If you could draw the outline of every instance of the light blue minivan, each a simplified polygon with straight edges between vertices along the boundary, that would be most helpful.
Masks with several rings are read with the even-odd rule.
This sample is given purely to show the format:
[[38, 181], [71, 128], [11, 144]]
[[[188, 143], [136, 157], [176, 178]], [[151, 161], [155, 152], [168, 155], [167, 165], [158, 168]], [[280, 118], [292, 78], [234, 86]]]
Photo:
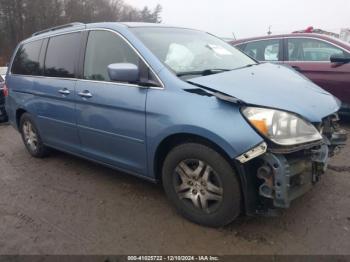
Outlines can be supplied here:
[[154, 24], [132, 23], [106, 23], [88, 24], [74, 23], [39, 32], [19, 44], [12, 59], [6, 81], [6, 109], [11, 123], [21, 133], [25, 146], [33, 157], [45, 157], [52, 148], [76, 155], [151, 181], [162, 183], [168, 197], [180, 213], [192, 221], [203, 225], [216, 227], [230, 223], [240, 214], [270, 214], [279, 208], [288, 208], [292, 200], [302, 195], [315, 184], [326, 170], [328, 159], [345, 143], [346, 133], [337, 126], [339, 103], [337, 99], [290, 68], [278, 65], [259, 63], [223, 41], [207, 33], [195, 30]]

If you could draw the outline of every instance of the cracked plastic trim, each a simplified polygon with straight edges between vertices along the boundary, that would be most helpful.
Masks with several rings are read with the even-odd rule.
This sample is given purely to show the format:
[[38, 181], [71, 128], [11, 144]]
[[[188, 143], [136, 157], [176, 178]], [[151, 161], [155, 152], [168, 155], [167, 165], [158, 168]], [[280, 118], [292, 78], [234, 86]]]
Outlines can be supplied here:
[[246, 152], [235, 158], [239, 161], [239, 162], [243, 164], [265, 153], [266, 153], [267, 149], [267, 144], [264, 142]]

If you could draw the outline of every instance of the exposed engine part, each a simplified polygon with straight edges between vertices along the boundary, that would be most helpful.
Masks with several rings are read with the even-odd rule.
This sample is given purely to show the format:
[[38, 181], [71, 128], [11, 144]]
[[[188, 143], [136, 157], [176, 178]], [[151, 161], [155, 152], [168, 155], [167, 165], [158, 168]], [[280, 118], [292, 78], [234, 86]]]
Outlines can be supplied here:
[[345, 130], [341, 129], [338, 123], [339, 119], [338, 114], [334, 114], [324, 119], [320, 128], [320, 131], [324, 138], [329, 148], [329, 156], [331, 157], [338, 153], [343, 146], [344, 148], [347, 138], [347, 133]]
[[272, 168], [267, 165], [263, 165], [265, 166], [261, 166], [257, 171], [257, 177], [260, 179], [264, 180], [264, 183], [260, 185], [259, 190], [259, 194], [267, 198], [273, 198], [274, 185]]
[[273, 207], [288, 208], [291, 201], [299, 197], [312, 188], [313, 184], [319, 180], [320, 175], [322, 175], [327, 167], [328, 155], [328, 149], [327, 145], [324, 145], [299, 155], [287, 156], [280, 154], [275, 154], [268, 152], [259, 157], [263, 160], [263, 164], [257, 169], [257, 177], [263, 181], [259, 188], [259, 195], [273, 200]]
[[311, 150], [312, 154], [311, 155], [311, 160], [314, 162], [327, 164], [329, 156], [329, 149], [327, 144], [324, 144], [319, 147], [319, 148]]

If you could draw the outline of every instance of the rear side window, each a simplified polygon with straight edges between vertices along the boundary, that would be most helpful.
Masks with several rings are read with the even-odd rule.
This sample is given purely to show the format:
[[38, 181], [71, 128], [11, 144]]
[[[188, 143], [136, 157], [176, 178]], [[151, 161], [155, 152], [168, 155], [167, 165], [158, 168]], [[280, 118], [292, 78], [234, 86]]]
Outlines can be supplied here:
[[328, 43], [318, 40], [307, 38], [297, 38], [293, 39], [288, 39], [288, 55], [289, 61], [330, 61], [330, 57], [335, 54], [345, 55], [345, 52], [339, 48], [332, 45]]
[[126, 41], [119, 36], [113, 33], [106, 31], [91, 31], [89, 34], [85, 57], [84, 70], [84, 79], [104, 81], [111, 81], [108, 74], [108, 65], [115, 63], [131, 63], [139, 66], [139, 57], [135, 52], [126, 42]]
[[250, 56], [254, 58], [259, 61], [279, 61], [280, 45], [280, 40], [278, 39], [274, 39], [270, 40], [266, 40], [251, 42], [245, 44], [244, 48], [239, 47], [240, 49]]
[[50, 77], [73, 78], [75, 77], [75, 69], [78, 58], [79, 51], [80, 47], [80, 33], [71, 33], [50, 38], [48, 45], [45, 62], [45, 71], [44, 75]]
[[14, 60], [11, 72], [14, 74], [27, 75], [41, 75], [42, 71], [42, 66], [40, 65], [39, 58], [41, 48], [43, 40], [39, 40], [33, 42], [27, 43], [20, 46], [14, 59]]

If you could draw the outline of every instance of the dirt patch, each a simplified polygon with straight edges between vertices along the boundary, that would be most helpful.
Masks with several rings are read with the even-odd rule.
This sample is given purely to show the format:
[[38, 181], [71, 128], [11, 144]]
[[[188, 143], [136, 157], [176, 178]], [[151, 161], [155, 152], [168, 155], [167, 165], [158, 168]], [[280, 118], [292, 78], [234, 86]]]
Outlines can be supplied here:
[[332, 159], [329, 169], [315, 188], [303, 197], [293, 202], [291, 208], [285, 211], [278, 217], [269, 218], [263, 217], [248, 218], [243, 216], [230, 225], [220, 229], [210, 229], [193, 224], [179, 216], [167, 201], [161, 187], [66, 154], [56, 152], [44, 160], [32, 159], [25, 150], [19, 135], [12, 127], [3, 125], [0, 128], [0, 252], [6, 254], [187, 254], [350, 254], [350, 175], [349, 164], [350, 146], [346, 147], [341, 154]]

